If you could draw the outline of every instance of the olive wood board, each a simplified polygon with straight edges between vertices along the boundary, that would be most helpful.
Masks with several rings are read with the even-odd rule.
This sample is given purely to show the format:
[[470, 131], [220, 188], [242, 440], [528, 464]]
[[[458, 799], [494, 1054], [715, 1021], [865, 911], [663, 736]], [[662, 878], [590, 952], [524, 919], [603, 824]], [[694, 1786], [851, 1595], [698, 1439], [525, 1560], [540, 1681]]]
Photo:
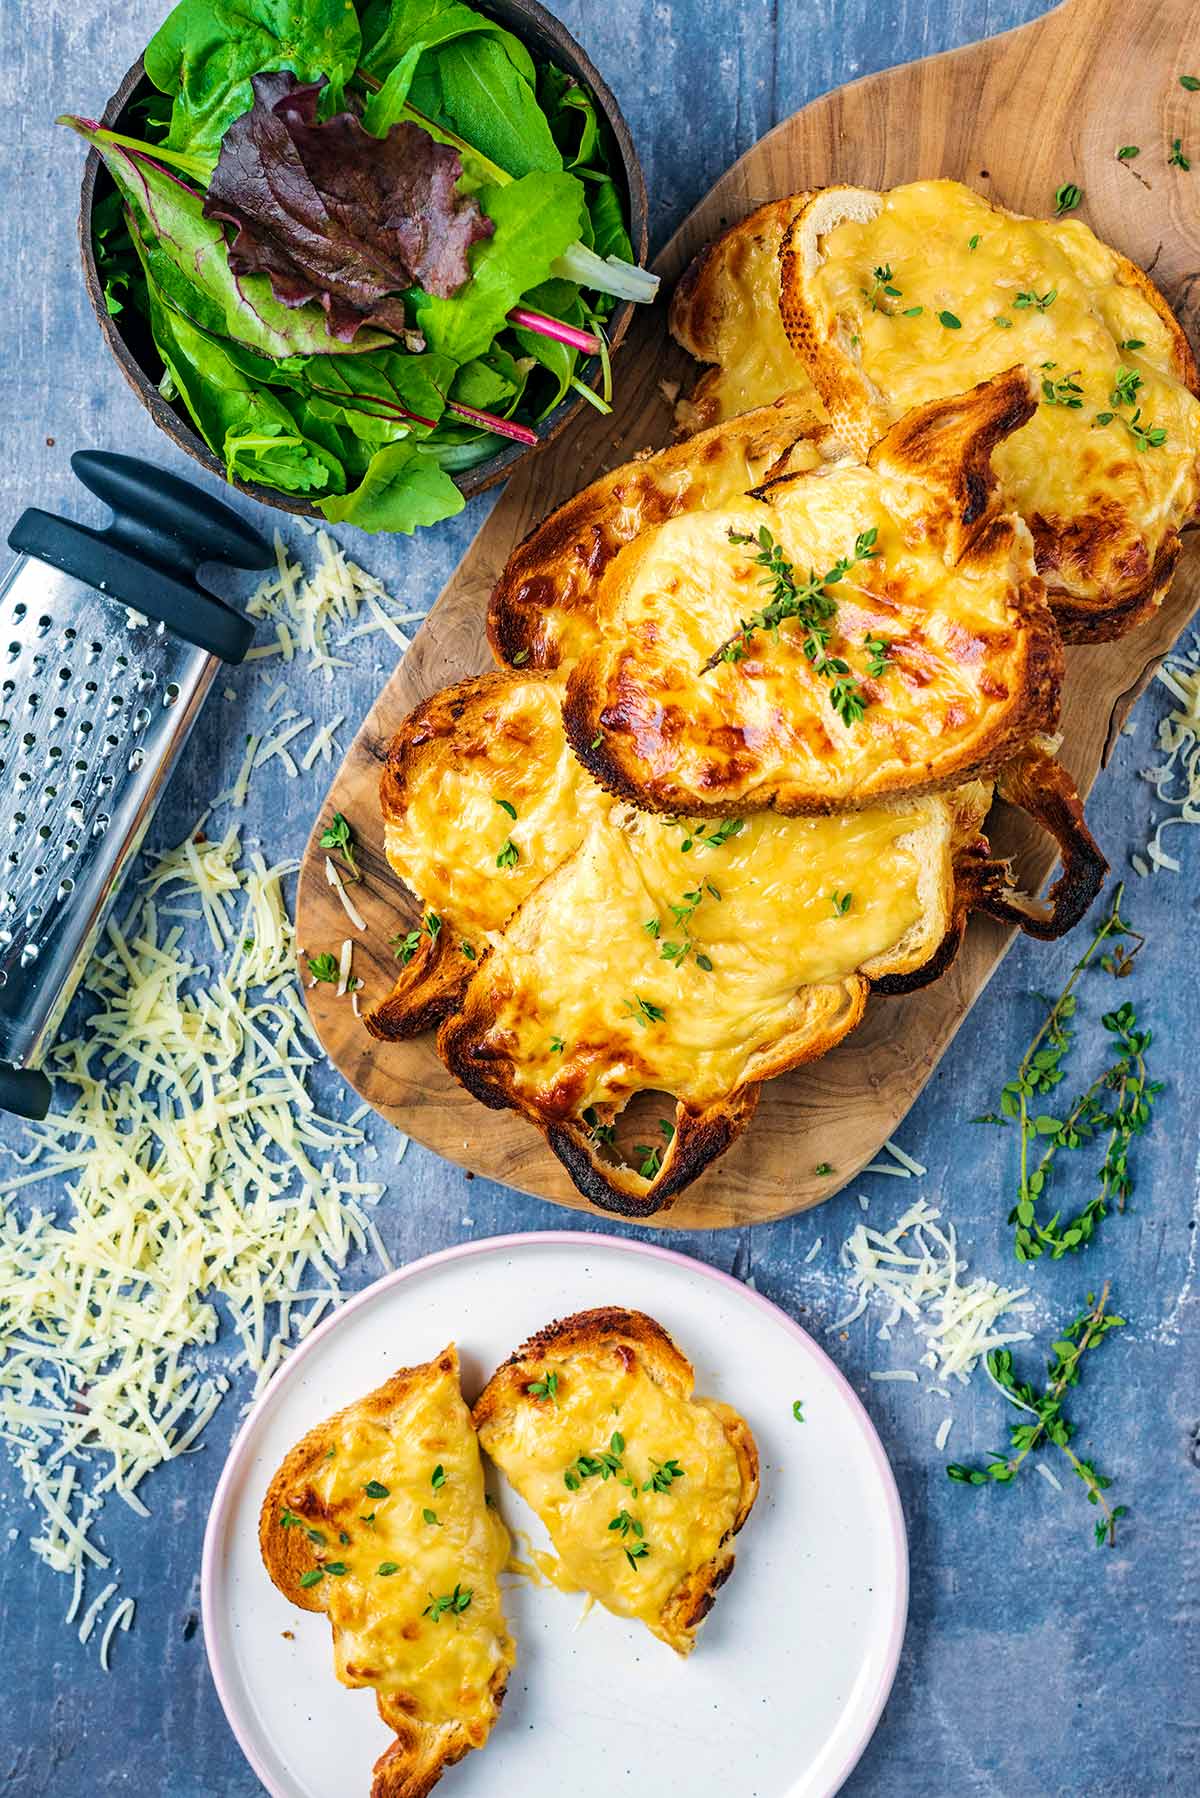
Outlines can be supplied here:
[[[674, 385], [695, 379], [695, 365], [668, 339], [664, 309], [673, 282], [697, 250], [725, 226], [771, 198], [836, 181], [881, 188], [935, 174], [957, 177], [1017, 211], [1046, 215], [1059, 185], [1072, 180], [1085, 192], [1079, 216], [1156, 279], [1196, 344], [1200, 331], [1200, 96], [1181, 87], [1179, 73], [1200, 73], [1200, 0], [1068, 0], [1044, 18], [988, 41], [864, 79], [816, 100], [771, 131], [724, 175], [672, 238], [655, 265], [664, 277], [664, 299], [636, 319], [616, 363], [616, 399], [609, 418], [588, 411], [547, 449], [521, 464], [364, 721], [328, 793], [305, 853], [298, 891], [298, 941], [310, 955], [353, 939], [364, 1008], [384, 995], [396, 975], [389, 938], [415, 921], [417, 913], [384, 858], [377, 783], [390, 739], [409, 709], [439, 688], [492, 665], [484, 634], [488, 595], [514, 545], [550, 510], [607, 469], [671, 438]], [[651, 1224], [697, 1229], [767, 1221], [811, 1207], [844, 1186], [895, 1131], [1012, 941], [1013, 931], [976, 916], [955, 964], [940, 982], [907, 998], [872, 998], [863, 1024], [827, 1057], [767, 1084], [747, 1134]], [[396, 1127], [473, 1172], [572, 1207], [591, 1210], [534, 1128], [516, 1113], [482, 1108], [441, 1066], [431, 1036], [401, 1044], [377, 1043], [330, 986], [306, 992], [312, 1020], [329, 1057], [356, 1091]], [[1200, 603], [1200, 541], [1191, 534], [1172, 591], [1158, 614], [1123, 641], [1069, 650], [1061, 755], [1086, 794], [1133, 703]], [[355, 933], [327, 880], [318, 835], [336, 809], [355, 829], [364, 879], [352, 892], [368, 928]], [[1053, 849], [1022, 817], [998, 806], [989, 830], [998, 851], [1012, 855], [1024, 886], [1039, 889], [1054, 866]], [[1189, 173], [1166, 163], [1172, 139], [1184, 137], [1197, 166]], [[1135, 166], [1114, 156], [1127, 143], [1142, 146]]]

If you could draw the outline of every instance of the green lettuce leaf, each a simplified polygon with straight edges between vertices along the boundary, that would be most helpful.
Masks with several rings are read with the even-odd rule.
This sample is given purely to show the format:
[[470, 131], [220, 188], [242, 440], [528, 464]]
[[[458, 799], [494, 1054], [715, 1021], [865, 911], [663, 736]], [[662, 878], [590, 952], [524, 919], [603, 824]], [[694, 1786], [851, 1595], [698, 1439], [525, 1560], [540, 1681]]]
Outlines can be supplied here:
[[411, 439], [382, 447], [373, 455], [360, 485], [348, 495], [318, 501], [319, 508], [330, 522], [351, 524], [370, 532], [386, 531], [408, 534], [420, 526], [430, 525], [461, 512], [465, 503], [457, 487], [436, 460]]
[[395, 342], [393, 338], [371, 328], [358, 331], [353, 344], [343, 345], [330, 336], [324, 311], [315, 301], [292, 309], [275, 300], [266, 276], [235, 277], [230, 270], [226, 243], [220, 223], [203, 217], [202, 196], [153, 161], [150, 148], [144, 155], [114, 144], [81, 120], [64, 119], [98, 150], [129, 207], [132, 234], [142, 242], [145, 264], [169, 303], [203, 329], [272, 357], [360, 353]]
[[376, 79], [388, 78], [397, 64], [415, 49], [418, 55], [465, 35], [490, 34], [500, 43], [515, 68], [533, 86], [537, 75], [532, 57], [520, 40], [493, 20], [457, 0], [372, 0], [362, 11], [362, 51], [359, 66]]
[[578, 237], [583, 197], [582, 184], [566, 172], [534, 172], [505, 187], [484, 188], [479, 195], [481, 205], [496, 227], [493, 238], [475, 246], [471, 252], [472, 280], [452, 299], [439, 299], [416, 291], [410, 295], [413, 311], [429, 348], [462, 364], [484, 355], [504, 325], [507, 313], [527, 292], [547, 280], [552, 262]]
[[532, 85], [515, 68], [501, 45], [487, 37], [455, 40], [438, 51], [433, 59], [441, 89], [441, 102], [434, 114], [477, 150], [516, 178], [535, 171], [558, 172], [563, 162], [546, 117], [536, 99]]
[[181, 0], [149, 43], [144, 57], [147, 77], [163, 92], [174, 97], [168, 146], [216, 159], [227, 125], [251, 106], [250, 75], [290, 68], [303, 83], [328, 78], [338, 96], [356, 68], [362, 37], [355, 9], [347, 0]]
[[166, 305], [150, 280], [147, 284], [154, 341], [178, 393], [205, 442], [224, 462], [227, 478], [258, 481], [287, 493], [302, 494], [340, 492], [346, 487], [342, 463], [321, 444], [304, 436], [286, 405], [270, 389], [253, 384], [222, 351], [219, 345]]

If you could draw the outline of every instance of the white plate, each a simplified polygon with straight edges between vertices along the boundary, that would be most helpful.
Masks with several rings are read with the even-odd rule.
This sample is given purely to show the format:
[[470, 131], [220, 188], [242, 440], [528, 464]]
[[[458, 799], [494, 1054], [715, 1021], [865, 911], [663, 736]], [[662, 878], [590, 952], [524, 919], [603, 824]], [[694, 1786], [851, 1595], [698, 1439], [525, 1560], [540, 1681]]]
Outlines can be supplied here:
[[[893, 1681], [905, 1624], [908, 1576], [904, 1524], [891, 1471], [869, 1418], [843, 1376], [796, 1323], [747, 1287], [682, 1255], [618, 1238], [543, 1232], [470, 1244], [420, 1260], [361, 1293], [315, 1332], [277, 1373], [238, 1435], [216, 1492], [203, 1549], [202, 1600], [207, 1650], [221, 1703], [244, 1752], [273, 1798], [367, 1798], [373, 1762], [391, 1741], [368, 1691], [343, 1689], [333, 1676], [330, 1631], [324, 1617], [297, 1610], [273, 1588], [259, 1559], [256, 1519], [268, 1482], [289, 1448], [316, 1422], [384, 1381], [396, 1367], [429, 1359], [453, 1337], [459, 1345], [468, 1399], [524, 1338], [556, 1317], [603, 1304], [643, 1309], [663, 1323], [697, 1367], [697, 1391], [727, 1400], [746, 1416], [758, 1441], [762, 1471], [761, 1497], [738, 1541], [736, 1569], [686, 1663], [638, 1626], [596, 1608], [580, 1623], [582, 1599], [506, 1577], [506, 1611], [518, 1645], [517, 1665], [491, 1741], [444, 1776], [445, 1798], [610, 1798], [613, 1792], [683, 1791], [695, 1798], [826, 1798], [838, 1790], [869, 1740]], [[507, 1485], [499, 1488], [504, 1517], [542, 1543], [542, 1528]]]

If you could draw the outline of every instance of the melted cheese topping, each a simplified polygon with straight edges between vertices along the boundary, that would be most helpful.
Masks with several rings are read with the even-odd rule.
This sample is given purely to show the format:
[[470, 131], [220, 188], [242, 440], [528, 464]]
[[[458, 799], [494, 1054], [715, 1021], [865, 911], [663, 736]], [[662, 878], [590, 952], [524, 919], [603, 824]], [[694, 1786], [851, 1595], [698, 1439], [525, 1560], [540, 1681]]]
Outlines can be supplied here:
[[714, 245], [701, 278], [703, 285], [718, 290], [719, 296], [713, 308], [719, 320], [712, 340], [701, 345], [705, 359], [717, 364], [702, 379], [691, 404], [703, 407], [706, 419], [720, 421], [774, 401], [785, 391], [800, 396], [818, 417], [825, 417], [824, 408], [805, 368], [786, 338], [779, 310], [779, 254], [784, 231], [804, 199], [800, 195], [763, 209]]
[[[391, 866], [423, 903], [467, 933], [498, 931], [531, 891], [607, 815], [611, 802], [570, 753], [562, 732], [559, 688], [543, 679], [514, 677], [509, 683], [481, 688], [452, 731], [415, 765], [405, 785], [403, 814], [386, 820], [385, 847]], [[497, 858], [509, 842], [518, 854], [514, 865], [497, 865]], [[501, 799], [515, 810], [515, 819], [498, 803]]]
[[[497, 1713], [495, 1690], [516, 1654], [501, 1608], [498, 1576], [509, 1555], [508, 1535], [497, 1514], [487, 1506], [477, 1439], [460, 1392], [454, 1358], [445, 1356], [423, 1370], [397, 1407], [384, 1418], [356, 1406], [328, 1425], [332, 1456], [318, 1462], [288, 1502], [290, 1510], [327, 1539], [315, 1548], [315, 1565], [329, 1563], [346, 1569], [321, 1581], [321, 1600], [334, 1630], [335, 1671], [344, 1685], [376, 1687], [384, 1720], [407, 1716], [431, 1723], [460, 1722], [476, 1747], [485, 1740]], [[435, 1619], [427, 1608], [456, 1590], [471, 1593], [466, 1609], [445, 1608]], [[388, 1488], [385, 1497], [364, 1490], [373, 1481]], [[433, 1484], [439, 1465], [445, 1479]]]
[[[559, 1374], [555, 1404], [519, 1398], [498, 1423], [485, 1423], [480, 1433], [486, 1450], [546, 1526], [559, 1559], [553, 1578], [562, 1590], [587, 1590], [614, 1613], [655, 1625], [667, 1601], [687, 1577], [714, 1557], [735, 1522], [741, 1497], [741, 1472], [715, 1403], [689, 1400], [651, 1379], [637, 1356], [612, 1343], [572, 1352], [567, 1363], [539, 1362], [538, 1372]], [[578, 1471], [578, 1457], [613, 1453], [614, 1432], [618, 1438], [620, 1469], [605, 1476]], [[683, 1472], [662, 1491], [642, 1491], [660, 1464], [673, 1459]], [[609, 1527], [622, 1512], [631, 1520], [624, 1530]], [[570, 1490], [564, 1477], [573, 1468], [578, 1489]]]
[[[684, 810], [691, 802], [757, 802], [776, 794], [781, 805], [855, 801], [971, 765], [979, 740], [994, 730], [999, 704], [1021, 689], [1027, 642], [1012, 606], [1015, 586], [1033, 565], [1025, 532], [987, 557], [949, 568], [939, 546], [923, 529], [910, 485], [845, 462], [819, 474], [780, 484], [775, 503], [670, 521], [639, 549], [625, 579], [615, 577], [600, 599], [607, 642], [583, 666], [596, 726], [611, 734], [612, 753], [651, 805]], [[853, 553], [858, 533], [874, 528], [876, 554], [827, 591], [838, 601], [826, 654], [842, 658], [870, 701], [862, 718], [847, 724], [831, 705], [831, 683], [803, 655], [804, 631], [795, 623], [753, 634], [742, 661], [704, 665], [772, 595], [750, 546], [730, 542], [730, 531], [754, 538], [765, 523], [801, 580]], [[868, 634], [887, 640], [889, 665], [879, 678], [869, 678]]]
[[[829, 332], [837, 326], [893, 420], [918, 403], [953, 395], [1022, 361], [1050, 386], [1069, 380], [1079, 391], [1057, 390], [1080, 405], [1043, 402], [1031, 422], [996, 448], [993, 465], [1025, 516], [1060, 527], [1102, 504], [1139, 523], [1150, 547], [1134, 577], [1144, 572], [1163, 536], [1193, 515], [1200, 504], [1200, 404], [1172, 373], [1173, 335], [1143, 292], [1122, 279], [1119, 258], [1077, 219], [1039, 220], [1009, 216], [957, 182], [924, 181], [892, 189], [872, 221], [839, 223], [822, 241], [823, 260], [806, 284]], [[1166, 431], [1165, 444], [1140, 451], [1129, 425], [1140, 408], [1140, 425]], [[865, 297], [880, 266], [890, 267], [898, 298], [878, 294], [874, 308]], [[1140, 383], [1131, 403], [1114, 401], [1114, 387], [1123, 369]], [[959, 328], [946, 328], [938, 316], [946, 312], [960, 320]], [[1049, 304], [1022, 303], [1021, 296], [1049, 295]], [[1074, 573], [1086, 585], [1086, 564]]]
[[[855, 970], [887, 957], [921, 922], [933, 948], [943, 931], [943, 894], [950, 884], [951, 809], [940, 799], [816, 818], [785, 818], [758, 812], [718, 848], [705, 844], [716, 825], [701, 826], [685, 854], [690, 832], [637, 813], [594, 833], [512, 922], [475, 980], [487, 984], [488, 1044], [514, 1064], [515, 1085], [543, 1116], [577, 1115], [590, 1104], [621, 1104], [637, 1090], [660, 1088], [697, 1103], [708, 1102], [741, 1084], [779, 1041], [855, 1021], [847, 1006], [858, 991]], [[691, 941], [693, 948], [680, 963], [663, 958], [663, 946]], [[671, 907], [688, 905], [690, 894], [699, 896], [687, 919], [677, 920]], [[833, 893], [852, 895], [845, 912], [835, 909]]]
[[596, 642], [595, 593], [603, 573], [620, 548], [644, 531], [678, 515], [727, 506], [762, 482], [786, 453], [790, 469], [819, 467], [822, 453], [810, 436], [814, 407], [792, 400], [769, 407], [727, 429], [706, 431], [693, 440], [625, 464], [561, 507], [515, 551], [491, 600], [490, 635], [509, 657], [521, 653], [528, 668], [566, 668]]

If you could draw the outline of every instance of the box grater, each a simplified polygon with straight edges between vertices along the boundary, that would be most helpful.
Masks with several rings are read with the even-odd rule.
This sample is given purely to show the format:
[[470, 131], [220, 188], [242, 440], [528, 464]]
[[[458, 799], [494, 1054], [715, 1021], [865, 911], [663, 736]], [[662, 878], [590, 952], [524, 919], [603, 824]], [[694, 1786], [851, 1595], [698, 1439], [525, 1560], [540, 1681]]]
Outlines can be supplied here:
[[220, 663], [241, 662], [253, 638], [252, 623], [196, 581], [202, 562], [264, 569], [273, 559], [267, 543], [229, 508], [182, 480], [133, 457], [88, 450], [72, 456], [72, 471], [113, 511], [112, 523], [100, 531], [33, 509], [24, 512], [8, 538], [20, 557], [0, 583], [0, 1108], [39, 1118], [48, 1110], [51, 1084], [39, 1067]]

